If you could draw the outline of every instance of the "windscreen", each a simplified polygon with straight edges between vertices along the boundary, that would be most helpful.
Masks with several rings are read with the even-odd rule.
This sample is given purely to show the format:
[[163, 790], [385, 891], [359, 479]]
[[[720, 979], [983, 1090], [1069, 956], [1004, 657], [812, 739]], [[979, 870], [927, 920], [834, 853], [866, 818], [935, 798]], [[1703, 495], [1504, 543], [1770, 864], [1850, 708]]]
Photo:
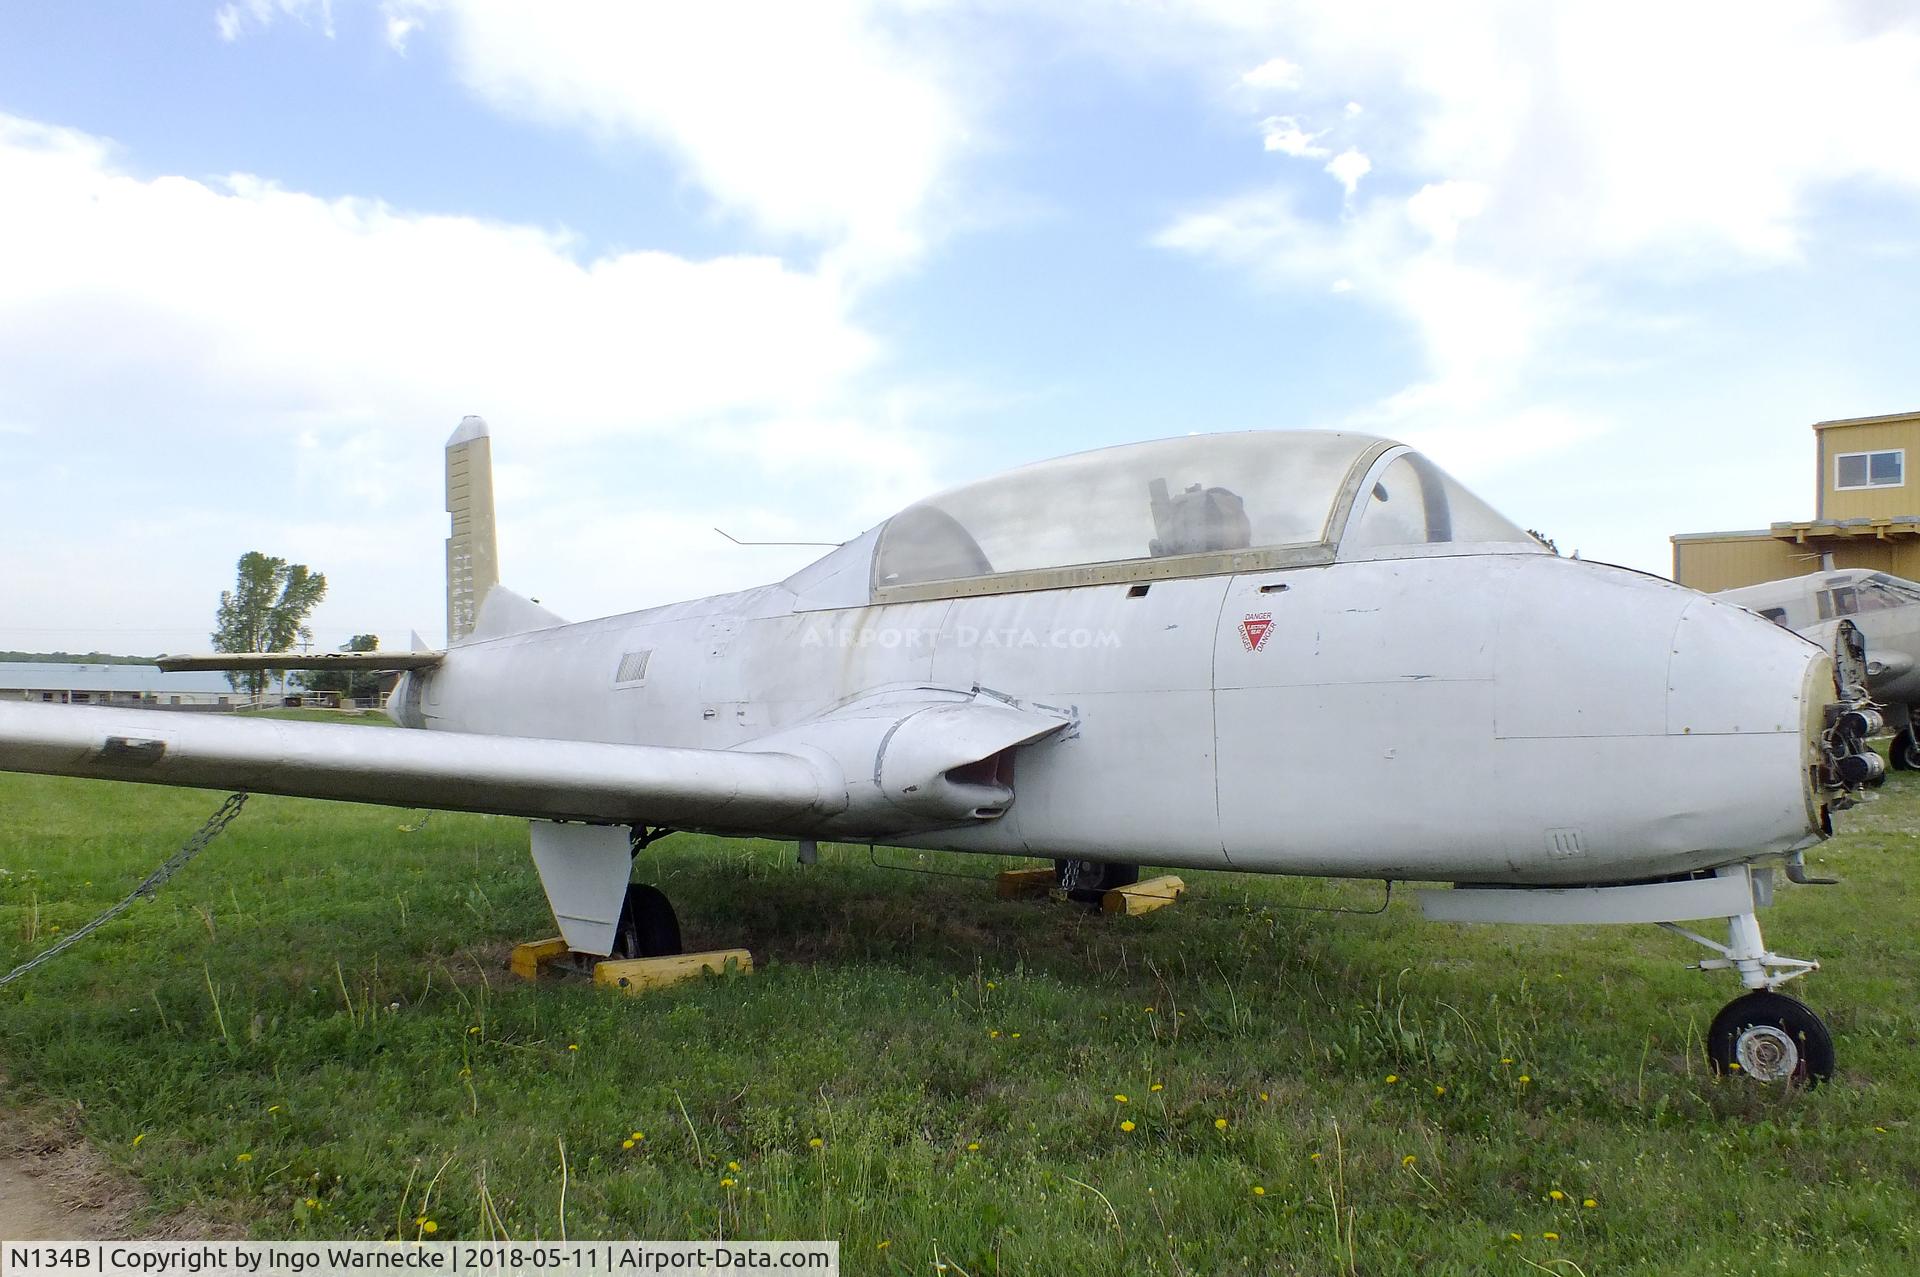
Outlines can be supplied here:
[[1453, 543], [1514, 543], [1545, 551], [1536, 539], [1504, 517], [1421, 454], [1408, 452], [1390, 463], [1371, 487], [1359, 495], [1360, 519], [1343, 548], [1349, 551]]

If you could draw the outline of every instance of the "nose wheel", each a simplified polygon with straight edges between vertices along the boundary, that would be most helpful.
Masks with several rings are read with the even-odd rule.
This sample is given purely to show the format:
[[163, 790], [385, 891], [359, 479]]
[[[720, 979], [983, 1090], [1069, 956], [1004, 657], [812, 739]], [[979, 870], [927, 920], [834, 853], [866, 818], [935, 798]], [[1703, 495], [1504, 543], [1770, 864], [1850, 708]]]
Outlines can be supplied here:
[[1835, 1052], [1829, 1030], [1815, 1013], [1795, 998], [1761, 989], [1737, 998], [1718, 1013], [1707, 1034], [1707, 1050], [1714, 1069], [1722, 1075], [1739, 1074], [1765, 1084], [1784, 1084], [1811, 1087], [1831, 1078], [1835, 1068]]

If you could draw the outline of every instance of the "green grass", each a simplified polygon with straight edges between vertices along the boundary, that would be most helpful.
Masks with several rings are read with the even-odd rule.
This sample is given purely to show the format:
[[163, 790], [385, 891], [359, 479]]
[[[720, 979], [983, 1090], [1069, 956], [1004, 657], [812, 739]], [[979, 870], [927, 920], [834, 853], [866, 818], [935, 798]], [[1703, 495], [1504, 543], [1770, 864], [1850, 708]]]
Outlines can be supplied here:
[[[1142, 919], [1109, 918], [1045, 901], [996, 901], [988, 883], [874, 869], [862, 849], [824, 848], [819, 867], [794, 866], [791, 848], [678, 836], [643, 854], [639, 873], [674, 896], [690, 948], [751, 947], [761, 971], [631, 999], [568, 981], [523, 986], [502, 970], [509, 945], [554, 930], [527, 857], [524, 821], [419, 813], [263, 798], [156, 899], [0, 997], [0, 1059], [20, 1107], [77, 1112], [85, 1136], [145, 1190], [144, 1223], [184, 1209], [262, 1237], [414, 1237], [427, 1217], [440, 1237], [558, 1237], [563, 1146], [569, 1237], [837, 1237], [848, 1273], [1043, 1273], [1416, 1273], [1627, 1271], [1912, 1273], [1920, 1264], [1920, 1025], [1914, 939], [1920, 779], [1900, 774], [1816, 858], [1844, 887], [1788, 888], [1764, 919], [1773, 946], [1827, 964], [1795, 989], [1826, 1015], [1841, 1049], [1841, 1079], [1809, 1095], [1762, 1093], [1707, 1073], [1699, 1037], [1735, 982], [1685, 969], [1697, 952], [1652, 928], [1447, 928], [1421, 922], [1410, 899], [1371, 919], [1286, 912], [1281, 904], [1368, 904], [1379, 888], [1189, 873], [1190, 900]], [[213, 810], [216, 794], [0, 775], [0, 960], [22, 960], [123, 893]], [[985, 875], [1003, 862], [891, 853], [895, 861]]]

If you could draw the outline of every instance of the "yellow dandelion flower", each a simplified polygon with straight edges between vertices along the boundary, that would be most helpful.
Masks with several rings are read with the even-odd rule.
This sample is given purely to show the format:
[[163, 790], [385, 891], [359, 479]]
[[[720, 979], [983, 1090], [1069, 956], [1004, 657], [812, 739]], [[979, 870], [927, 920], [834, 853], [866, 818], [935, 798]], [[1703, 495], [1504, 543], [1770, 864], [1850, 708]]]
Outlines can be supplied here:
[[1402, 1157], [1402, 1162], [1403, 1168], [1411, 1167], [1417, 1162], [1417, 1155], [1409, 1154]]
[[1524, 1240], [1521, 1234], [1517, 1232], [1512, 1232], [1508, 1234], [1511, 1241], [1518, 1242]]
[[721, 1187], [726, 1188], [735, 1187], [736, 1181], [730, 1177], [725, 1177], [720, 1182]]
[[1596, 1199], [1590, 1197], [1583, 1200], [1582, 1204], [1584, 1208], [1592, 1209], [1597, 1207], [1598, 1204]]
[[1228, 1120], [1223, 1117], [1215, 1119], [1214, 1125], [1217, 1130], [1223, 1131], [1227, 1129], [1229, 1124]]
[[1259, 1099], [1263, 1102], [1269, 1102], [1270, 1098], [1269, 1093], [1264, 1091], [1259, 1093]]
[[1159, 1083], [1154, 1083], [1149, 1088], [1151, 1092], [1157, 1093], [1163, 1090], [1163, 1085]]
[[1119, 1124], [1122, 1131], [1130, 1133], [1136, 1129], [1136, 1124], [1130, 1120], [1124, 1120]]
[[1399, 1083], [1399, 1076], [1396, 1074], [1388, 1074], [1385, 1078], [1385, 1082], [1390, 1085]]
[[1876, 1125], [1874, 1128], [1875, 1132], [1884, 1134], [1890, 1132], [1883, 1126]]
[[884, 1239], [877, 1243], [876, 1248], [878, 1250], [884, 1250], [890, 1246], [890, 1239]]
[[809, 1147], [813, 1149], [821, 1149], [825, 1143], [821, 1137], [814, 1137], [809, 1140]]
[[579, 1048], [577, 1043], [569, 1043], [567, 1049], [571, 1052], [578, 1051]]
[[989, 1030], [989, 1037], [992, 1039], [998, 1039], [1001, 1035], [1001, 1031], [997, 1029]]
[[277, 1104], [268, 1107], [267, 1112], [270, 1114], [281, 1111], [282, 1106]]
[[1112, 1097], [1116, 1103], [1128, 1103], [1130, 1098], [1126, 1095], [1117, 1093]]
[[1251, 1190], [1254, 1196], [1258, 1197], [1262, 1197], [1267, 1193], [1262, 1185], [1254, 1185]]
[[1309, 1155], [1309, 1161], [1317, 1161], [1322, 1158], [1322, 1154], [1316, 1151]]
[[1144, 1013], [1152, 1014], [1156, 1012], [1156, 1007], [1151, 1005], [1143, 1007]]
[[237, 1155], [236, 1162], [245, 1163], [252, 1161], [252, 1154], [243, 1152]]
[[304, 1204], [310, 1211], [318, 1208], [320, 1204], [317, 1198], [310, 1197], [303, 1200]]
[[985, 985], [986, 988], [990, 990], [997, 987], [996, 983], [992, 981], [988, 981]]
[[1444, 1085], [1436, 1085], [1434, 1089], [1437, 1097], [1446, 1095], [1446, 1088]]
[[966, 1147], [967, 1151], [972, 1152], [976, 1152], [980, 1150], [981, 1146], [978, 1142], [969, 1142]]
[[427, 1219], [421, 1226], [423, 1231], [429, 1234], [433, 1233], [437, 1231], [437, 1223], [431, 1219]]
[[478, 1035], [481, 1031], [480, 1026], [470, 1026], [467, 1031], [469, 1035]]
[[739, 1172], [742, 1166], [736, 1161], [729, 1161], [727, 1164], [727, 1170], [734, 1172]]
[[1021, 1033], [1017, 1032], [1010, 1033], [1010, 1039], [1015, 1040], [1019, 1039], [1021, 1037]]
[[1517, 1079], [1520, 1084], [1525, 1085], [1530, 1084], [1531, 1080], [1530, 1075], [1522, 1074]]
[[131, 1147], [138, 1147], [145, 1137], [145, 1132], [136, 1134], [131, 1144]]
[[1552, 1242], [1556, 1242], [1560, 1239], [1558, 1233], [1549, 1231], [1542, 1234], [1544, 1240]]
[[1510, 1065], [1514, 1062], [1511, 1057], [1502, 1057], [1499, 1062], [1503, 1065]]
[[1548, 1195], [1551, 1200], [1558, 1202], [1566, 1199], [1564, 1194], [1561, 1190], [1555, 1189], [1550, 1191]]
[[630, 1150], [635, 1146], [635, 1141], [631, 1139], [626, 1139], [622, 1141], [622, 1148]]
[[644, 1133], [639, 1131], [635, 1131], [628, 1137], [636, 1142], [645, 1140], [646, 1137]]

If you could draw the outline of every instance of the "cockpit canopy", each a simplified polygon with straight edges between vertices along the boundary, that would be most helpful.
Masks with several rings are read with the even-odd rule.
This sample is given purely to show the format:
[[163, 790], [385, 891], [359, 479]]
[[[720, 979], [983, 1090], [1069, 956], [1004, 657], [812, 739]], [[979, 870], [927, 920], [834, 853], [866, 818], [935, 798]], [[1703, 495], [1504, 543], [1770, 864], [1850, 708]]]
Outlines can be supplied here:
[[1091, 451], [1030, 465], [946, 492], [909, 507], [880, 528], [870, 581], [876, 600], [997, 592], [1108, 581], [1198, 575], [1331, 561], [1337, 556], [1371, 558], [1441, 552], [1441, 546], [1539, 550], [1539, 544], [1419, 454], [1376, 437], [1342, 432], [1263, 431], [1190, 436]]

